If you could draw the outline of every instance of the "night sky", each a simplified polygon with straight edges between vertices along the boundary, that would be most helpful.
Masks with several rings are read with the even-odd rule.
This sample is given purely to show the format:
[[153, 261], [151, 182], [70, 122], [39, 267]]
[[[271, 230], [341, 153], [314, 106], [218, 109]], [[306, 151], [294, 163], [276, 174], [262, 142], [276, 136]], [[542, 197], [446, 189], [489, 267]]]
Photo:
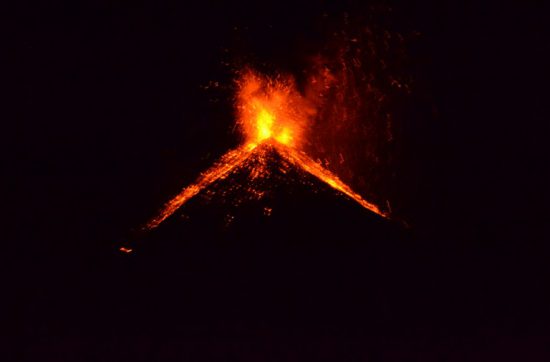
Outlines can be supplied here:
[[[423, 1], [412, 4], [352, 1], [225, 3], [204, 0], [195, 4], [169, 0], [52, 2], [22, 6], [9, 24], [14, 42], [14, 112], [4, 132], [7, 162], [5, 256], [7, 282], [4, 288], [9, 339], [14, 338], [7, 361], [295, 361], [322, 360], [427, 361], [548, 360], [549, 331], [548, 208], [547, 152], [543, 149], [548, 128], [543, 116], [545, 23], [544, 5]], [[161, 205], [239, 141], [233, 106], [235, 70], [247, 64], [266, 72], [280, 71], [293, 74], [299, 81], [310, 57], [326, 43], [329, 32], [344, 25], [344, 18], [374, 30], [403, 35], [405, 60], [398, 70], [416, 80], [413, 95], [395, 104], [396, 176], [385, 190], [394, 203], [399, 220], [382, 220], [311, 179], [312, 188], [278, 181], [266, 201], [274, 213], [266, 218], [263, 203], [250, 203], [231, 211], [236, 221], [227, 222], [228, 205], [220, 200], [198, 200], [147, 236], [135, 232]], [[136, 244], [134, 254], [119, 253], [119, 246], [130, 239]], [[247, 182], [236, 174], [232, 182]]]

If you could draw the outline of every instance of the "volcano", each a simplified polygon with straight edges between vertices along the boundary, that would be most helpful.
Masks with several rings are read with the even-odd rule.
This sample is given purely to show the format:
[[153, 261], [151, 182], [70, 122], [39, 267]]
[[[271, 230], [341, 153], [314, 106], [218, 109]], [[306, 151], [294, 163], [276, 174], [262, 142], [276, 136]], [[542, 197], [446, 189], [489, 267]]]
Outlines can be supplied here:
[[[265, 142], [255, 148], [235, 166], [197, 192], [160, 224], [144, 234], [131, 258], [127, 258], [133, 269], [143, 271], [124, 280], [131, 292], [130, 302], [125, 306], [131, 310], [130, 315], [140, 315], [139, 323], [154, 329], [164, 319], [180, 325], [223, 329], [235, 325], [255, 325], [260, 323], [285, 329], [290, 325], [313, 329], [319, 325], [340, 326], [343, 320], [353, 320], [357, 327], [372, 324], [372, 311], [379, 311], [382, 301], [372, 298], [367, 288], [391, 288], [402, 283], [391, 270], [408, 263], [402, 250], [403, 231], [393, 223], [373, 212], [302, 167], [289, 155], [284, 147], [272, 142]], [[156, 311], [153, 319], [144, 321], [141, 311], [149, 308]], [[382, 275], [384, 283], [376, 281]]]
[[[194, 194], [187, 199], [177, 197], [165, 207], [168, 212], [153, 220], [157, 225], [163, 222], [163, 227], [157, 228], [150, 225], [149, 231], [154, 231], [149, 238], [163, 243], [169, 240], [195, 241], [212, 245], [228, 239], [232, 243], [260, 243], [284, 248], [287, 244], [328, 244], [344, 240], [363, 242], [367, 239], [386, 239], [395, 230], [386, 219], [371, 211], [352, 197], [334, 187], [317, 174], [325, 169], [308, 169], [301, 166], [304, 161], [316, 165], [312, 160], [275, 142], [264, 142], [247, 153], [246, 157], [231, 155], [239, 161], [233, 168], [225, 168], [223, 173], [210, 182], [199, 189], [191, 186]], [[179, 194], [188, 195], [189, 186]], [[207, 172], [200, 178], [210, 180]], [[170, 242], [170, 249], [175, 246]]]
[[[276, 141], [264, 141], [260, 145], [250, 144], [227, 153], [218, 163], [201, 175], [195, 183], [187, 187], [167, 204], [160, 214], [149, 222], [144, 229], [152, 229], [156, 227], [185, 203], [210, 185], [217, 186], [213, 188], [224, 198], [231, 199], [234, 205], [238, 205], [244, 198], [261, 198], [264, 192], [278, 184], [288, 184], [290, 180], [285, 180], [285, 173], [294, 174], [296, 180], [303, 183], [305, 173], [313, 176], [344, 195], [353, 200], [365, 208], [381, 216], [386, 216], [374, 205], [364, 200], [361, 196], [354, 192], [336, 176], [306, 155]], [[219, 187], [220, 181], [232, 175], [237, 175], [244, 181], [240, 184], [232, 182], [226, 190]], [[249, 190], [249, 196], [235, 195], [228, 197], [236, 190]], [[269, 179], [273, 173], [275, 180]], [[212, 188], [207, 193], [212, 194]], [[243, 173], [247, 177], [242, 177]]]
[[[279, 185], [295, 182], [302, 185], [307, 185], [315, 190], [329, 187], [373, 213], [384, 218], [388, 215], [354, 191], [336, 175], [308, 155], [304, 150], [308, 126], [315, 111], [305, 98], [296, 90], [296, 86], [291, 79], [269, 79], [248, 70], [239, 82], [239, 90], [237, 96], [237, 123], [245, 140], [241, 146], [226, 153], [210, 168], [201, 174], [194, 183], [186, 187], [166, 204], [159, 213], [142, 227], [142, 231], [149, 231], [156, 228], [185, 204], [199, 194], [207, 198], [217, 197], [234, 207], [249, 199], [260, 199]], [[312, 177], [323, 183], [323, 187], [314, 186], [315, 182], [307, 179]], [[263, 214], [270, 215], [273, 207], [264, 206]], [[228, 223], [232, 221], [233, 215], [226, 213]], [[122, 247], [121, 251], [128, 252], [132, 250]], [[224, 182], [229, 178], [234, 180], [230, 182]]]

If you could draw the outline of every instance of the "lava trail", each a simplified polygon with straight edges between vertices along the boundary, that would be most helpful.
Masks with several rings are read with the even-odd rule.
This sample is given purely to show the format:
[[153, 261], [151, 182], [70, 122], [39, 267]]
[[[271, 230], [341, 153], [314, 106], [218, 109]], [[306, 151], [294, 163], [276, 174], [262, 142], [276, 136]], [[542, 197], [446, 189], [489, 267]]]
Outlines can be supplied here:
[[365, 200], [358, 194], [331, 172], [302, 152], [282, 145], [277, 145], [279, 152], [290, 162], [316, 177], [330, 186], [351, 198], [365, 208], [383, 217], [387, 217], [388, 215], [380, 210], [377, 206]]
[[197, 194], [203, 189], [217, 180], [225, 178], [233, 169], [241, 164], [250, 156], [256, 145], [252, 144], [247, 144], [236, 149], [230, 151], [225, 154], [210, 168], [200, 175], [196, 182], [186, 187], [177, 195], [164, 205], [158, 216], [150, 220], [143, 228], [145, 230], [150, 230], [156, 227], [171, 215], [185, 203]]

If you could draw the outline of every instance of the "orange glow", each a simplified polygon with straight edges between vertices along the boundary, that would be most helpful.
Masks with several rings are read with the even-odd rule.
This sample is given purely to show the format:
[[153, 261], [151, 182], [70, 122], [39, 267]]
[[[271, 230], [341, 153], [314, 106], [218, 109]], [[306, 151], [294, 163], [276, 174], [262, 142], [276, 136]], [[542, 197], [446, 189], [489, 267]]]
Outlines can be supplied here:
[[315, 113], [314, 107], [305, 100], [296, 89], [294, 82], [291, 78], [284, 78], [280, 77], [275, 80], [261, 76], [248, 69], [238, 81], [237, 106], [238, 123], [245, 138], [245, 142], [258, 144], [269, 139], [274, 139], [280, 143], [296, 148], [302, 145], [304, 131], [307, 127], [308, 122]]
[[[247, 69], [237, 82], [238, 89], [236, 101], [237, 121], [244, 137], [243, 145], [226, 153], [209, 169], [202, 173], [194, 183], [184, 189], [164, 206], [159, 214], [144, 226], [145, 231], [156, 227], [194, 196], [217, 180], [226, 178], [236, 168], [243, 164], [255, 151], [262, 152], [257, 146], [268, 143], [282, 157], [292, 164], [317, 178], [341, 193], [355, 201], [363, 207], [383, 217], [389, 216], [375, 205], [365, 200], [335, 175], [307, 155], [303, 150], [307, 130], [315, 113], [315, 108], [297, 90], [293, 80], [289, 78], [278, 77], [274, 79], [262, 76]], [[250, 172], [250, 182], [267, 172], [266, 163], [270, 160], [261, 155], [262, 163]], [[270, 208], [266, 214], [271, 214]]]

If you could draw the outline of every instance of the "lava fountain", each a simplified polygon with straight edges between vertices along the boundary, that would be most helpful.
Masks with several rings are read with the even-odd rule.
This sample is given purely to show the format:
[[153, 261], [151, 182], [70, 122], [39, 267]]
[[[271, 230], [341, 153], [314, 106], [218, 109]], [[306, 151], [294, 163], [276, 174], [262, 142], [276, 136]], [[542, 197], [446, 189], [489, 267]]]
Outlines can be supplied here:
[[[300, 94], [292, 78], [279, 76], [273, 79], [259, 74], [251, 70], [245, 70], [237, 81], [238, 92], [236, 98], [237, 122], [243, 137], [243, 142], [238, 148], [228, 151], [210, 168], [203, 172], [194, 183], [186, 187], [177, 195], [165, 204], [160, 213], [143, 226], [144, 231], [154, 229], [189, 200], [217, 180], [226, 178], [235, 168], [240, 166], [251, 156], [265, 151], [265, 146], [270, 147], [290, 163], [319, 179], [334, 189], [352, 199], [366, 209], [383, 217], [389, 217], [386, 213], [381, 211], [375, 204], [367, 201], [343, 182], [334, 174], [306, 154], [303, 147], [307, 141], [308, 125], [316, 112], [315, 107]], [[261, 164], [251, 173], [256, 175], [268, 172], [266, 166]]]

